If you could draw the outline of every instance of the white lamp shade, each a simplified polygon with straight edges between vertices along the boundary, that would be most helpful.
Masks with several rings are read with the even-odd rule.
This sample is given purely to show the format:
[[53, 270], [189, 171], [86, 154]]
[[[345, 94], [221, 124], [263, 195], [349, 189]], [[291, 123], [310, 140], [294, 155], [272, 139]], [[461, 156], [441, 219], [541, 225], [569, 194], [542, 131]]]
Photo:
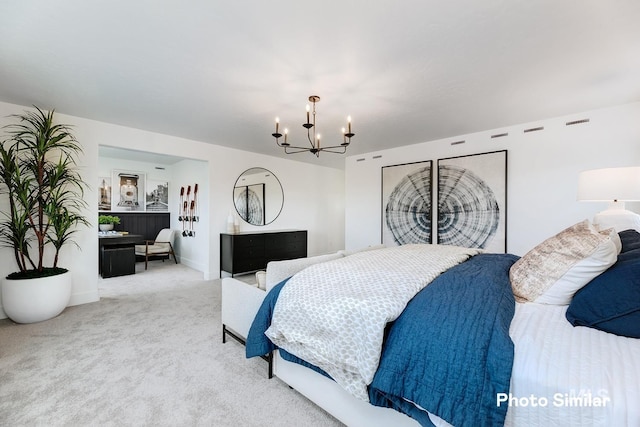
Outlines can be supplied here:
[[578, 200], [585, 201], [640, 201], [640, 167], [623, 167], [621, 168], [609, 168], [584, 171], [579, 174], [578, 193]]

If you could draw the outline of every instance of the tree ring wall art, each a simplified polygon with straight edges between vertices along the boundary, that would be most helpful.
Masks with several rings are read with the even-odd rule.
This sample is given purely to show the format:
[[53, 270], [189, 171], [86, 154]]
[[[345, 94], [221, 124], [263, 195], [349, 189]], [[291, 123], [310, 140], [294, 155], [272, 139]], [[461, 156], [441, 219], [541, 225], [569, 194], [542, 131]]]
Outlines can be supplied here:
[[382, 167], [382, 243], [388, 246], [416, 243], [432, 243], [432, 161], [420, 162]]
[[438, 190], [437, 243], [485, 249], [487, 252], [500, 253], [506, 252], [506, 199], [507, 169], [507, 150], [443, 159], [438, 159]]
[[265, 225], [265, 184], [254, 184], [246, 186], [239, 186], [234, 188], [234, 203], [237, 211], [241, 218], [247, 222], [254, 225]]

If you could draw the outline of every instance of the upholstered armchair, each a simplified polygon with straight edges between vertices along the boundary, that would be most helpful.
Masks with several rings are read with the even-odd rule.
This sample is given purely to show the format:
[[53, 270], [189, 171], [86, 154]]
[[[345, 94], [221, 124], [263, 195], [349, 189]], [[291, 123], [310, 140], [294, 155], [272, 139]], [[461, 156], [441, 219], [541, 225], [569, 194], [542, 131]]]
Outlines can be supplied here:
[[135, 252], [136, 256], [144, 257], [145, 261], [145, 271], [147, 268], [149, 259], [152, 258], [161, 257], [164, 262], [165, 256], [168, 260], [172, 256], [177, 265], [177, 260], [173, 248], [173, 246], [175, 231], [167, 228], [168, 229], [162, 229], [158, 234], [155, 240], [146, 240], [144, 245], [135, 245]]

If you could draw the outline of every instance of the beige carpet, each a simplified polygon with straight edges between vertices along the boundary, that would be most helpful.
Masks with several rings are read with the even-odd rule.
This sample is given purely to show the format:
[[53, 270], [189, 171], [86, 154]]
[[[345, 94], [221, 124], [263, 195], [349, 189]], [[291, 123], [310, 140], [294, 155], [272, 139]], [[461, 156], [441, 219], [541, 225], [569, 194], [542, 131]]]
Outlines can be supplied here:
[[58, 318], [36, 324], [19, 325], [7, 320], [0, 320], [0, 426], [337, 426], [341, 424], [278, 379], [267, 380], [267, 363], [259, 358], [247, 360], [244, 356], [244, 347], [232, 340], [221, 344], [220, 305], [220, 280], [203, 281], [202, 274], [181, 265], [157, 261], [135, 275], [99, 280], [100, 302], [67, 308]]

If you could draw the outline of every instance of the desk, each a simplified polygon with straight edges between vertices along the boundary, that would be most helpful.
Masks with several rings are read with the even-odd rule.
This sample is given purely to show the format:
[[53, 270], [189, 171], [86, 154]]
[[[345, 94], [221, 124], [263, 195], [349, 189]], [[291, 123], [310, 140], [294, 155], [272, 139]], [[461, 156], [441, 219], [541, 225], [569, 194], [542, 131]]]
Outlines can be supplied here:
[[103, 278], [126, 275], [135, 273], [135, 244], [144, 244], [144, 237], [141, 235], [113, 235], [99, 236], [99, 271]]

